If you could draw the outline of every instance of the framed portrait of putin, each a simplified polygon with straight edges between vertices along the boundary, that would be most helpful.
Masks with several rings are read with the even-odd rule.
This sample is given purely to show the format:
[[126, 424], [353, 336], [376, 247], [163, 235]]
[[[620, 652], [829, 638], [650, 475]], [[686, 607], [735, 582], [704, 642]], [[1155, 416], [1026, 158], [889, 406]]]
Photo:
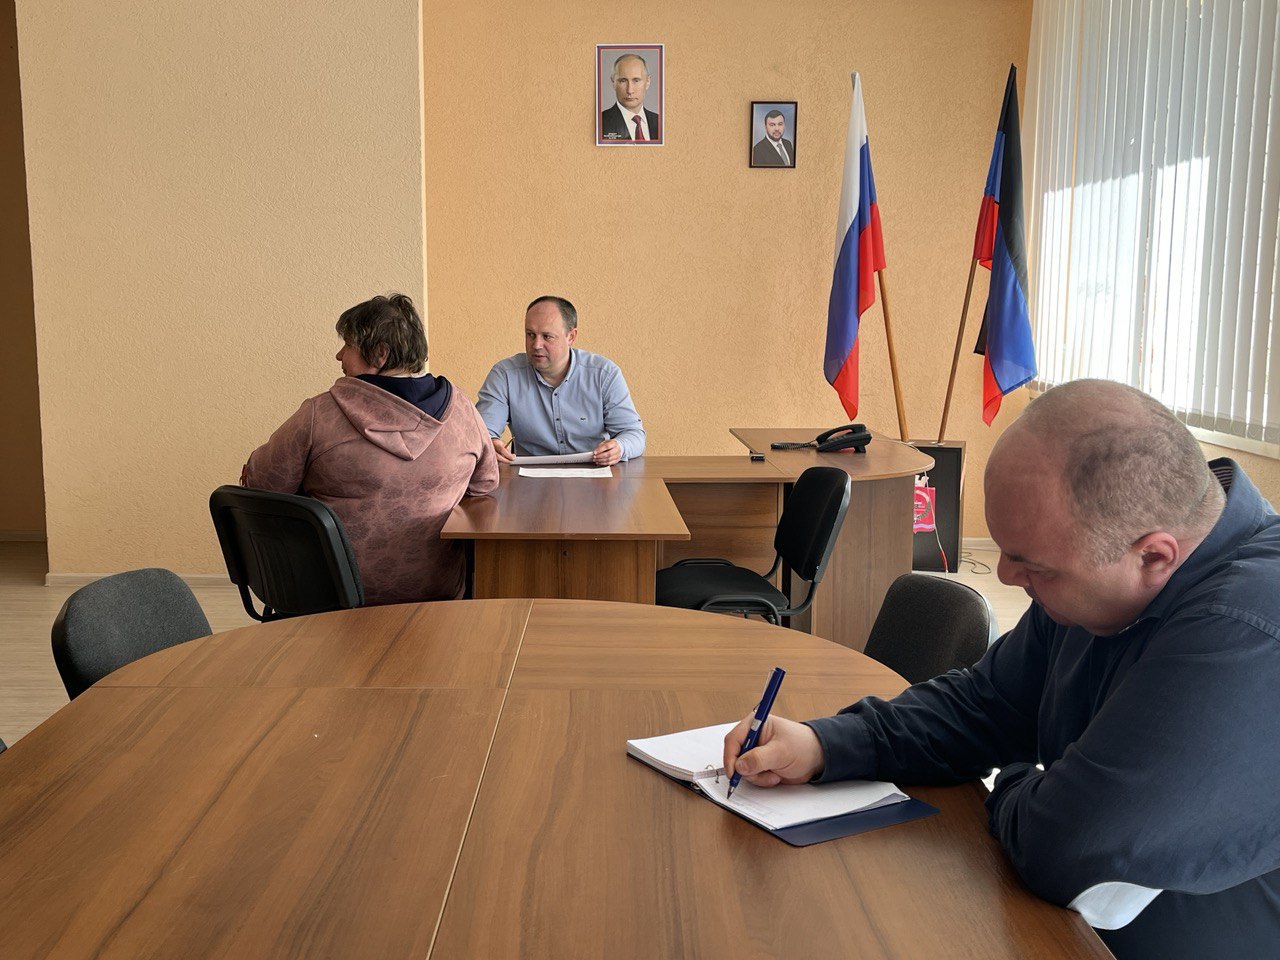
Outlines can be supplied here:
[[655, 146], [664, 144], [664, 125], [663, 44], [597, 44], [596, 49], [596, 143], [600, 146]]
[[767, 168], [786, 169], [796, 167], [796, 145], [797, 103], [793, 101], [752, 101], [751, 106], [751, 132], [749, 144], [749, 166], [753, 168]]

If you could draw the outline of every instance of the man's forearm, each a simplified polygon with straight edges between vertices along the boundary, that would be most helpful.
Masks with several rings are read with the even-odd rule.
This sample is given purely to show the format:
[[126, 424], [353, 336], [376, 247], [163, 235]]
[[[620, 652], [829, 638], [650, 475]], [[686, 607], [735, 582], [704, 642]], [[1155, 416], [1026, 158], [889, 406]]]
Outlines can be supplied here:
[[642, 428], [623, 430], [614, 437], [620, 447], [623, 461], [637, 458], [643, 455], [645, 448], [645, 433]]
[[826, 782], [850, 779], [868, 779], [875, 765], [875, 752], [867, 725], [859, 718], [846, 713], [804, 722], [816, 734], [823, 750], [824, 769], [814, 782]]

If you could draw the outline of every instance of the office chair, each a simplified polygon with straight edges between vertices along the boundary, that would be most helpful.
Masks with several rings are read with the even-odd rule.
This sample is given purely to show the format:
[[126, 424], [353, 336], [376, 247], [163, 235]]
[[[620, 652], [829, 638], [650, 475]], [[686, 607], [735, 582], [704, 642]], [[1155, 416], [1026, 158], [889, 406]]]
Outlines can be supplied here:
[[114, 670], [150, 654], [211, 633], [210, 626], [196, 598], [182, 579], [166, 569], [150, 568], [106, 576], [75, 591], [66, 599], [51, 628], [51, 643], [54, 660], [68, 696], [73, 699]]
[[[231, 581], [238, 587], [245, 610], [255, 619], [263, 622], [301, 615], [363, 606], [364, 593], [355, 556], [341, 521], [328, 506], [310, 497], [225, 485], [215, 489], [210, 498], [210, 511]], [[254, 606], [253, 595], [264, 605], [260, 613]]]
[[[799, 615], [809, 608], [823, 575], [850, 502], [851, 481], [845, 471], [832, 467], [812, 467], [804, 471], [794, 485], [776, 529], [774, 544], [776, 554], [772, 567], [762, 575], [719, 558], [690, 558], [657, 572], [656, 601], [658, 605], [759, 616], [776, 625], [781, 618]], [[788, 596], [768, 582], [783, 561], [810, 586], [801, 604], [791, 608]]]
[[891, 584], [868, 637], [864, 652], [914, 684], [931, 679], [950, 670], [970, 667], [981, 658], [993, 638], [994, 618], [986, 598], [970, 587], [955, 580], [921, 573], [908, 573], [900, 576]]

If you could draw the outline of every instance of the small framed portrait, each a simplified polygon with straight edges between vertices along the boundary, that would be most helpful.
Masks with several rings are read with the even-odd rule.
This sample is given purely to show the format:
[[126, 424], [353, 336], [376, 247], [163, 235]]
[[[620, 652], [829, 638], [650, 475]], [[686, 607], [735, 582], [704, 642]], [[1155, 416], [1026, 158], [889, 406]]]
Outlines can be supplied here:
[[596, 143], [600, 146], [651, 146], [664, 144], [664, 127], [663, 44], [597, 44], [596, 49]]
[[751, 106], [751, 131], [749, 149], [749, 165], [753, 168], [792, 168], [796, 167], [797, 119], [797, 101], [752, 101]]

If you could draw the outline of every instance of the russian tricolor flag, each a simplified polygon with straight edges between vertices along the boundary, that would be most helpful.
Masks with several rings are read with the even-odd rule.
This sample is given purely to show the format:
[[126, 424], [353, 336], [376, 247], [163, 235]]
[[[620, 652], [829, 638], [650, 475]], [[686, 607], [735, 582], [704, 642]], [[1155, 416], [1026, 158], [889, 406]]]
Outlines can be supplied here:
[[983, 421], [989, 426], [1000, 409], [1002, 397], [1032, 379], [1037, 371], [1028, 307], [1026, 255], [1022, 197], [1022, 168], [1015, 68], [1011, 66], [976, 231], [973, 257], [991, 270], [989, 293], [975, 352], [984, 356]]
[[860, 77], [853, 73], [853, 96], [849, 117], [845, 162], [835, 245], [835, 262], [829, 304], [824, 364], [826, 380], [834, 387], [849, 418], [855, 418], [858, 406], [858, 336], [860, 315], [875, 302], [875, 271], [885, 268], [882, 234], [872, 171]]

